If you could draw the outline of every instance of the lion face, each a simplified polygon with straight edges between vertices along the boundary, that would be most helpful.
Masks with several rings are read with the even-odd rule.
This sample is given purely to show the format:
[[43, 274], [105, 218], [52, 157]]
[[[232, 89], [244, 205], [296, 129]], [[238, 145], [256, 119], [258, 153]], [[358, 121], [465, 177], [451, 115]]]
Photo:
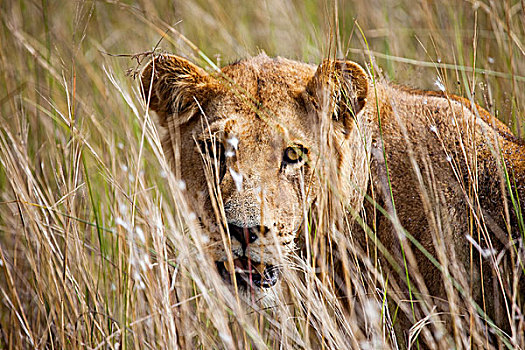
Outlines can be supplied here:
[[[143, 71], [142, 80], [145, 98], [151, 108], [156, 111], [165, 130], [163, 141], [164, 150], [174, 167], [174, 171], [185, 181], [190, 200], [209, 236], [207, 248], [223, 278], [231, 282], [233, 275], [241, 288], [262, 293], [278, 284], [280, 266], [296, 249], [296, 243], [310, 208], [320, 190], [319, 164], [327, 157], [332, 157], [334, 163], [344, 162], [350, 146], [349, 136], [364, 104], [368, 88], [366, 75], [356, 63], [341, 61], [328, 61], [317, 67], [280, 58], [272, 59], [262, 55], [224, 67], [218, 75], [212, 76], [186, 60], [175, 56], [162, 55], [155, 58]], [[331, 147], [330, 154], [323, 152], [319, 142], [326, 141], [322, 131], [328, 128], [335, 147]], [[347, 171], [340, 171], [336, 176], [351, 177]]]

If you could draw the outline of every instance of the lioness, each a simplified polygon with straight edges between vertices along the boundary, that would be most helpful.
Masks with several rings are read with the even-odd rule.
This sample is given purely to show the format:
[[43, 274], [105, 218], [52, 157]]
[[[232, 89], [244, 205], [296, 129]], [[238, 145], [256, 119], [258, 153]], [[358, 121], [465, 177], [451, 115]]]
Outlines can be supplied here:
[[[376, 80], [354, 61], [328, 60], [317, 66], [280, 58], [270, 58], [263, 54], [225, 66], [215, 74], [210, 74], [183, 58], [166, 54], [155, 56], [141, 74], [144, 97], [166, 131], [163, 138], [164, 149], [176, 172], [184, 181], [203, 222], [215, 222], [221, 212], [214, 201], [218, 196], [222, 201], [226, 225], [210, 229], [209, 252], [215, 261], [220, 274], [229, 282], [234, 275], [238, 285], [262, 297], [279, 283], [278, 263], [295, 249], [309, 212], [328, 182], [343, 205], [348, 219], [344, 234], [356, 236], [361, 243], [366, 243], [365, 232], [375, 232], [377, 240], [388, 249], [400, 269], [389, 269], [403, 281], [404, 267], [418, 272], [431, 296], [446, 298], [447, 286], [442, 275], [462, 282], [462, 273], [470, 276], [467, 281], [480, 280], [489, 281], [492, 269], [498, 262], [495, 257], [507, 245], [525, 232], [522, 207], [525, 202], [525, 145], [502, 123], [471, 101], [443, 92], [417, 91]], [[230, 235], [233, 266], [229, 263], [221, 229]], [[482, 263], [488, 276], [479, 276], [479, 268], [470, 266]], [[523, 259], [523, 247], [516, 243], [516, 250]], [[499, 283], [509, 288], [509, 281], [503, 276]], [[328, 163], [328, 171], [317, 171]], [[462, 266], [447, 266], [449, 262], [458, 263]], [[217, 185], [221, 192], [215, 192], [213, 185]], [[441, 273], [435, 262], [441, 263]]]

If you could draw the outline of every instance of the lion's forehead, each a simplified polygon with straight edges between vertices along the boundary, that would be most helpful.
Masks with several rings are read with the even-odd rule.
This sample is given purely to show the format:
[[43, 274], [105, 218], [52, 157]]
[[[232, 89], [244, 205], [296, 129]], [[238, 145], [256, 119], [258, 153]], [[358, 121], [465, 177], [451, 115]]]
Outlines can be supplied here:
[[227, 131], [227, 127], [231, 126], [247, 132], [256, 129], [262, 134], [272, 135], [272, 137], [297, 138], [306, 136], [311, 123], [308, 117], [309, 112], [305, 98], [305, 89], [315, 72], [315, 67], [310, 65], [279, 58], [269, 58], [264, 54], [259, 56], [227, 66], [222, 71], [229, 85], [213, 96], [207, 103], [206, 113], [211, 120], [215, 120]]
[[200, 134], [199, 138], [206, 138], [210, 135], [214, 135], [227, 145], [237, 149], [239, 147], [248, 148], [281, 149], [294, 144], [307, 144], [312, 143], [314, 135], [312, 132], [312, 127], [303, 119], [307, 119], [305, 115], [297, 111], [281, 109], [278, 113], [273, 114], [268, 112], [254, 113], [250, 111], [237, 111], [226, 108], [215, 107], [214, 110], [215, 118], [209, 118], [213, 121], [204, 128], [198, 125], [196, 129], [196, 133]]
[[315, 66], [278, 57], [272, 59], [263, 54], [223, 67], [222, 72], [228, 79], [249, 92], [254, 92], [253, 96], [257, 95], [257, 91], [265, 88], [277, 90], [279, 87], [285, 90], [293, 90], [298, 87], [304, 87], [308, 81], [312, 78], [316, 70]]

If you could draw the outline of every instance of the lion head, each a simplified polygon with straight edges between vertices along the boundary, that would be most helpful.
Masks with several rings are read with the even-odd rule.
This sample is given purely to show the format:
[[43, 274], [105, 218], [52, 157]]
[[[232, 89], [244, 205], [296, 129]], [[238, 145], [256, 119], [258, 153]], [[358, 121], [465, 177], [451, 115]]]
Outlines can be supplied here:
[[359, 65], [350, 61], [326, 60], [318, 67], [281, 58], [272, 58], [262, 55], [231, 64], [212, 74], [205, 71], [185, 59], [171, 55], [157, 55], [142, 71], [142, 84], [145, 100], [156, 113], [164, 130], [163, 147], [176, 175], [185, 181], [190, 201], [209, 235], [208, 251], [216, 263], [219, 272], [224, 279], [231, 282], [234, 275], [238, 286], [263, 294], [279, 282], [279, 265], [295, 250], [310, 209], [327, 183], [338, 188], [346, 205], [358, 207], [362, 200], [362, 192], [367, 178], [366, 125], [362, 111], [366, 103], [369, 86], [367, 75]]

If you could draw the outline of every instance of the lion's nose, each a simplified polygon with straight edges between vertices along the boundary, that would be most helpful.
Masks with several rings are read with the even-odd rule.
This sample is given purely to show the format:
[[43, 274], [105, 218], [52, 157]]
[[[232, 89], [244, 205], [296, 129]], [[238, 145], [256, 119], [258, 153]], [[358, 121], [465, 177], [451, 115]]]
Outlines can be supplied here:
[[263, 226], [241, 227], [233, 224], [228, 224], [229, 234], [240, 242], [243, 247], [245, 247], [249, 244], [255, 242], [258, 238], [260, 234], [264, 234], [268, 231], [268, 227]]

